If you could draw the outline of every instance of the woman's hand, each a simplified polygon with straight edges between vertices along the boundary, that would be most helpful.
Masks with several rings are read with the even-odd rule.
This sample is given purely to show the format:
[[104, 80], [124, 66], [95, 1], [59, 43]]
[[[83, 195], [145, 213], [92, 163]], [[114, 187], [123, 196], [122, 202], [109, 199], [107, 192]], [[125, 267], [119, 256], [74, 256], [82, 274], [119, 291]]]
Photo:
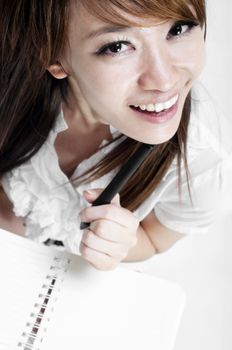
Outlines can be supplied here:
[[[131, 247], [135, 245], [137, 241], [137, 237], [136, 235], [139, 224], [138, 219], [128, 210], [120, 206], [120, 200], [119, 195], [116, 195], [110, 204], [89, 207], [83, 210], [80, 215], [81, 221], [90, 223], [90, 226], [84, 230], [80, 248], [81, 256], [97, 269], [102, 270], [110, 270], [116, 268], [123, 259], [125, 259]], [[85, 191], [84, 194], [85, 198], [91, 203], [99, 196], [102, 190], [92, 190], [90, 191]]]

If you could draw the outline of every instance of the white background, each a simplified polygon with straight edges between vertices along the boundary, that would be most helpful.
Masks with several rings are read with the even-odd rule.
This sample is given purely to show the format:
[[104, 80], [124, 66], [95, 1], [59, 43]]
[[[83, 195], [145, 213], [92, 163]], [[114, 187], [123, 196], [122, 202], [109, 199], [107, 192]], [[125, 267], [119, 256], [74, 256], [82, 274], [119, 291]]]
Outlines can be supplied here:
[[[187, 297], [187, 302], [181, 322], [174, 350], [232, 350], [232, 224], [232, 213], [229, 209], [225, 215], [219, 220], [215, 224], [208, 234], [195, 236], [189, 236], [180, 241], [171, 249], [163, 254], [157, 255], [145, 264], [146, 271], [159, 277], [175, 281], [185, 289]], [[232, 119], [232, 91], [231, 87], [232, 75], [232, 0], [208, 0], [208, 10], [207, 65], [201, 78], [227, 117]], [[230, 196], [225, 201], [230, 208]], [[231, 128], [231, 143], [232, 141], [232, 126]], [[232, 206], [232, 195], [231, 197], [231, 208]]]
[[225, 113], [230, 117], [232, 106], [232, 80], [231, 82], [232, 74], [232, 0], [208, 0], [207, 3], [208, 23], [207, 38], [206, 42], [207, 46], [207, 64], [203, 74], [202, 79], [218, 102]]

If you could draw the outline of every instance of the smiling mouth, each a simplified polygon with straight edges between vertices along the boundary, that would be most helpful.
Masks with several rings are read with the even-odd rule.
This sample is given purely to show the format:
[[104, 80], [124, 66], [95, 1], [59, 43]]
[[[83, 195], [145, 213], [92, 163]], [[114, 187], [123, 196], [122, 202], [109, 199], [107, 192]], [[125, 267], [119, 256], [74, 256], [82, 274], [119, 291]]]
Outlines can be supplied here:
[[178, 95], [176, 95], [169, 100], [162, 103], [150, 104], [132, 105], [130, 105], [130, 108], [134, 109], [132, 110], [137, 110], [138, 112], [154, 114], [164, 112], [168, 110], [173, 107], [176, 103], [178, 99]]
[[173, 118], [176, 114], [178, 110], [178, 103], [179, 95], [175, 96], [169, 100], [162, 103], [143, 105], [130, 105], [130, 109], [134, 112], [136, 116], [152, 124], [164, 124]]

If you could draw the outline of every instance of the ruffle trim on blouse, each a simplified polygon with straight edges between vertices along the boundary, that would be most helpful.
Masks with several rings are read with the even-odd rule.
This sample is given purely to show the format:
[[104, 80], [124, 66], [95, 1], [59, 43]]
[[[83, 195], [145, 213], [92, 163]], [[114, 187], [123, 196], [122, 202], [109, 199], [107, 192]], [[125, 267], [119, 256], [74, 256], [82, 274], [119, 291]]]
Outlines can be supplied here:
[[60, 115], [57, 120], [45, 143], [37, 153], [27, 162], [7, 174], [3, 180], [3, 185], [6, 192], [13, 204], [13, 209], [16, 216], [24, 217], [26, 225], [26, 235], [36, 241], [43, 242], [50, 238], [58, 240], [63, 240], [72, 232], [77, 230], [77, 214], [76, 209], [79, 205], [79, 200], [74, 189], [59, 167], [57, 156], [53, 145], [57, 134], [67, 128], [62, 115]]
[[[77, 189], [59, 167], [58, 157], [54, 145], [58, 133], [67, 129], [67, 125], [64, 119], [62, 112], [58, 117], [55, 125], [41, 149], [27, 162], [11, 171], [4, 176], [2, 183], [5, 191], [13, 204], [13, 210], [16, 216], [23, 217], [25, 221], [26, 231], [26, 235], [33, 240], [40, 242], [44, 242], [49, 239], [62, 241], [68, 251], [77, 254], [79, 253], [79, 247], [82, 235], [80, 228], [79, 210], [88, 205], [83, 196], [83, 190], [91, 188], [100, 188], [105, 186], [109, 174], [102, 178], [91, 183], [81, 185]], [[108, 150], [103, 149], [88, 159], [82, 162], [78, 169], [80, 172], [87, 170], [94, 161], [98, 161]], [[115, 134], [116, 130], [112, 128], [111, 132]]]

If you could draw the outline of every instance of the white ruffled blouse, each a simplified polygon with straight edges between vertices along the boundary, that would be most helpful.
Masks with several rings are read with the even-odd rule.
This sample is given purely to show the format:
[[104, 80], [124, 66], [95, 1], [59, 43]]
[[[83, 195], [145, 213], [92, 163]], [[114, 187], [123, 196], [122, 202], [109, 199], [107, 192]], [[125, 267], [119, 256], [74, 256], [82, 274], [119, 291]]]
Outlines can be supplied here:
[[[226, 120], [221, 114], [217, 112], [210, 98], [201, 85], [197, 85], [192, 94], [192, 109], [189, 129], [188, 144], [188, 160], [192, 201], [189, 196], [186, 179], [183, 171], [182, 193], [180, 202], [177, 180], [177, 165], [175, 159], [168, 171], [157, 188], [134, 213], [141, 221], [153, 210], [161, 223], [169, 228], [182, 233], [206, 232], [213, 219], [217, 209], [215, 204], [220, 202], [223, 183], [223, 177], [228, 168], [226, 164], [230, 158], [230, 151], [222, 135], [222, 125], [226, 127]], [[54, 145], [57, 134], [68, 128], [61, 112], [46, 141], [41, 148], [32, 158], [22, 165], [6, 174], [3, 179], [3, 188], [12, 202], [15, 215], [24, 218], [26, 227], [26, 235], [30, 238], [39, 242], [44, 242], [48, 239], [62, 241], [66, 249], [73, 253], [79, 253], [79, 247], [82, 236], [80, 225], [79, 212], [88, 205], [83, 196], [83, 190], [93, 188], [105, 188], [115, 173], [114, 171], [88, 184], [81, 184], [76, 188], [59, 167], [58, 157]], [[87, 170], [107, 153], [112, 146], [108, 146], [82, 162], [72, 176], [73, 178]], [[111, 127], [113, 137], [118, 133]]]

